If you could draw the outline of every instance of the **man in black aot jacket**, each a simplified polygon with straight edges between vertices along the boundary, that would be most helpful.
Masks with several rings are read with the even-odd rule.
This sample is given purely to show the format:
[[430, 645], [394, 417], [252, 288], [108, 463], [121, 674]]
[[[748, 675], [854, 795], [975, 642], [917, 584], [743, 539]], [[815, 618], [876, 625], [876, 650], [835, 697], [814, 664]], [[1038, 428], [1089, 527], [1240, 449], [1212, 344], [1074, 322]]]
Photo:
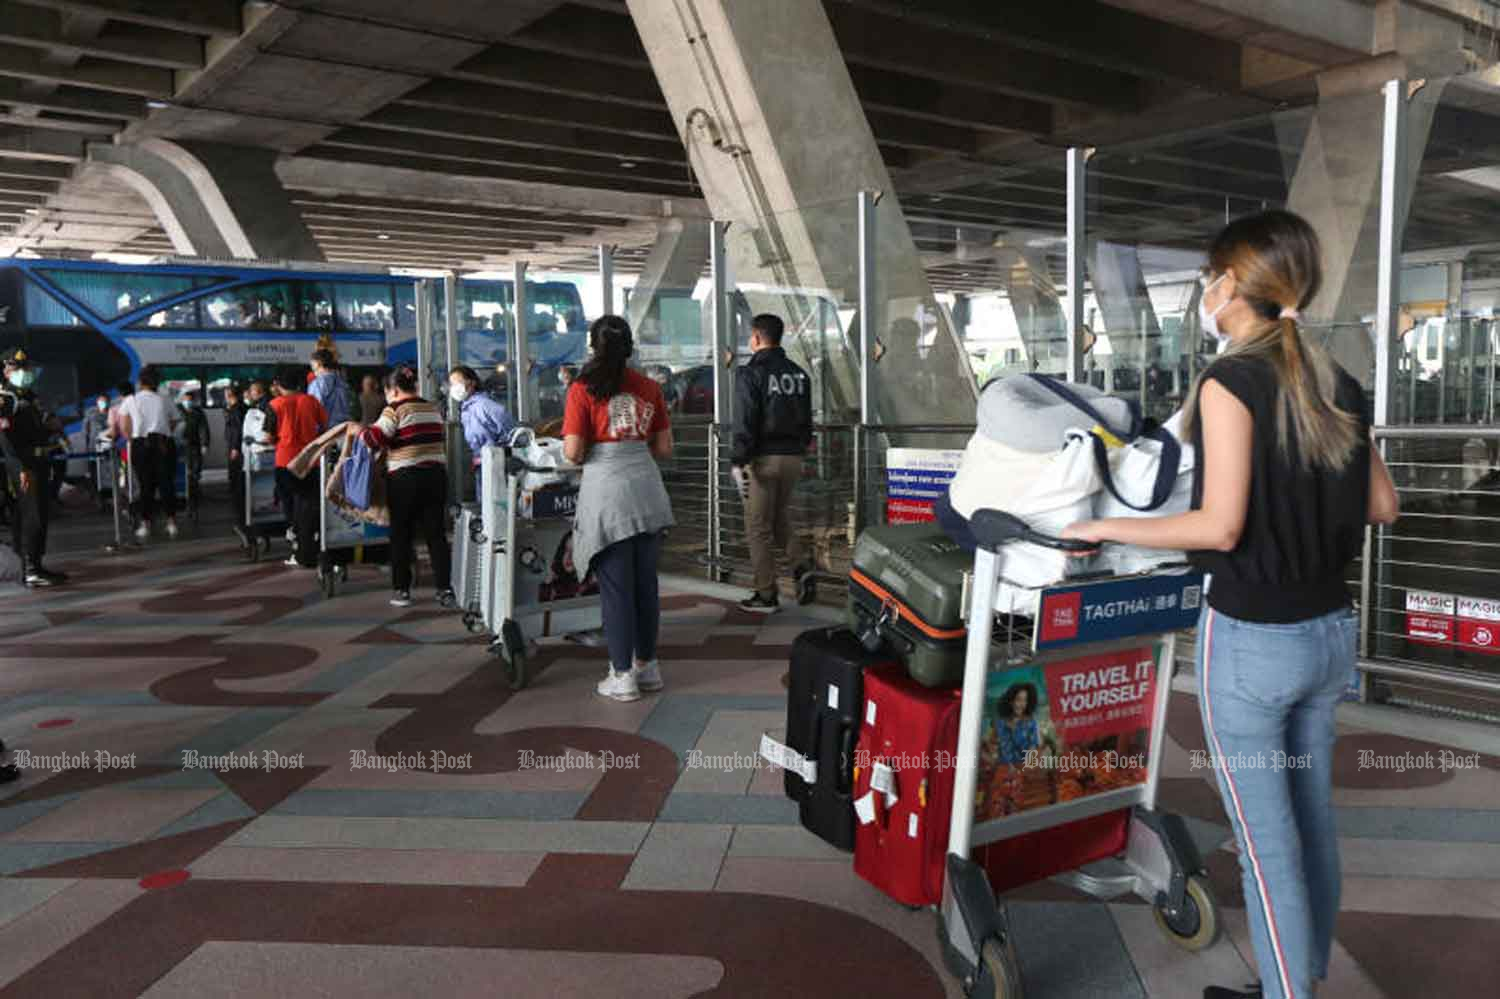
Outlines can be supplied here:
[[769, 613], [779, 608], [774, 549], [784, 547], [796, 581], [799, 603], [812, 600], [810, 566], [804, 562], [802, 538], [792, 529], [789, 514], [792, 496], [812, 437], [811, 379], [782, 349], [784, 322], [776, 315], [762, 314], [752, 320], [751, 348], [754, 353], [749, 362], [736, 373], [736, 418], [731, 461], [733, 476], [744, 500], [748, 542], [752, 560], [754, 593], [739, 606], [752, 612]]
[[50, 444], [40, 403], [32, 389], [37, 375], [23, 350], [15, 350], [3, 359], [5, 385], [0, 391], [0, 450], [5, 454], [8, 485], [16, 499], [14, 530], [15, 547], [23, 562], [25, 584], [30, 587], [46, 587], [66, 582], [66, 574], [49, 570], [43, 566], [47, 537], [49, 506]]

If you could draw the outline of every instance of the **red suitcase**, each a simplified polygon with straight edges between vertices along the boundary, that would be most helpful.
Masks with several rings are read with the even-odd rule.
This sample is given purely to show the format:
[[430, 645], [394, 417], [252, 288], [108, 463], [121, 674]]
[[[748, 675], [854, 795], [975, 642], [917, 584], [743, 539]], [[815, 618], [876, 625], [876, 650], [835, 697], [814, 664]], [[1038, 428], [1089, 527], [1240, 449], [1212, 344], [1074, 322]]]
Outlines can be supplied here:
[[853, 792], [857, 817], [854, 864], [856, 873], [894, 899], [909, 906], [936, 905], [941, 900], [952, 800], [960, 702], [958, 689], [929, 689], [910, 679], [903, 670], [883, 665], [869, 667], [864, 680], [865, 710], [856, 752]]

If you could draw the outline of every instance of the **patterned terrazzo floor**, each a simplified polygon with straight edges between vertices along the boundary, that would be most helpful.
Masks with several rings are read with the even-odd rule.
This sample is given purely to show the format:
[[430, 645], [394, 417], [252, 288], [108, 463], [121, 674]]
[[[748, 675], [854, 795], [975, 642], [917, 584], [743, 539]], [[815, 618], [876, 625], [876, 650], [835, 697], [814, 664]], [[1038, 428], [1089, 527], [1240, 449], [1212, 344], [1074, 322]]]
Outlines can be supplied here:
[[[229, 547], [199, 540], [119, 557], [59, 559], [77, 585], [0, 599], [0, 738], [39, 757], [86, 753], [88, 769], [32, 768], [0, 792], [0, 996], [440, 995], [569, 996], [954, 996], [958, 991], [940, 967], [931, 915], [893, 905], [853, 875], [847, 859], [800, 830], [775, 772], [749, 766], [761, 732], [783, 725], [782, 673], [791, 639], [814, 620], [789, 611], [763, 621], [709, 598], [681, 593], [667, 599], [662, 655], [667, 691], [628, 706], [599, 701], [589, 691], [604, 661], [599, 649], [547, 642], [533, 687], [511, 695], [479, 641], [430, 603], [392, 610], [379, 569], [355, 567], [348, 592], [325, 602], [311, 577], [276, 565], [247, 566]], [[1433, 744], [1348, 729], [1339, 742], [1338, 793], [1346, 882], [1328, 998], [1493, 996], [1500, 955], [1500, 759], [1457, 772], [1359, 770], [1359, 752], [1439, 751], [1442, 725], [1433, 723]], [[1197, 997], [1206, 983], [1238, 984], [1252, 977], [1239, 882], [1217, 796], [1187, 754], [1203, 745], [1192, 697], [1175, 694], [1161, 794], [1206, 846], [1229, 933], [1214, 949], [1190, 955], [1164, 941], [1144, 904], [1101, 904], [1046, 883], [1013, 894], [1010, 914], [1029, 997]], [[360, 768], [357, 753], [451, 760], [447, 773]], [[277, 769], [183, 765], [189, 753], [275, 760]], [[727, 765], [686, 767], [694, 749]], [[601, 770], [604, 757], [638, 764]]]

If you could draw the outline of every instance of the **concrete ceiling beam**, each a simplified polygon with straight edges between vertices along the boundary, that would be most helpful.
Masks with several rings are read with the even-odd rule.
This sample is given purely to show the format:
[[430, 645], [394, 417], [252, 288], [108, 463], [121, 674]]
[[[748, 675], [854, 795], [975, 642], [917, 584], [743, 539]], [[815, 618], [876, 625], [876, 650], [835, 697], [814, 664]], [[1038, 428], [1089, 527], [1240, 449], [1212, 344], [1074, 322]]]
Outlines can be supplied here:
[[0, 104], [21, 105], [52, 111], [114, 119], [142, 119], [147, 114], [146, 101], [142, 97], [69, 86], [59, 86], [44, 92], [29, 88], [24, 81], [0, 75]]
[[654, 219], [667, 216], [708, 217], [708, 209], [701, 199], [691, 196], [666, 198], [638, 193], [571, 187], [563, 184], [512, 180], [491, 174], [480, 176], [444, 176], [406, 166], [385, 165], [301, 155], [283, 158], [276, 169], [284, 185], [291, 190], [316, 192], [334, 197], [347, 196], [388, 199], [407, 198], [430, 204], [451, 204], [487, 209], [520, 209], [539, 212], [555, 211], [565, 215], [596, 214], [635, 219]]
[[474, 115], [543, 123], [566, 121], [578, 127], [607, 133], [676, 140], [677, 132], [668, 113], [663, 109], [650, 109], [618, 104], [603, 104], [592, 99], [555, 95], [541, 105], [535, 91], [510, 86], [441, 79], [432, 81], [398, 100], [397, 104], [447, 112], [456, 110]]
[[104, 23], [99, 18], [89, 18], [81, 28], [79, 22], [67, 23], [65, 19], [76, 16], [48, 10], [37, 10], [15, 5], [0, 7], [0, 41], [57, 52], [72, 53], [167, 69], [194, 69], [203, 66], [203, 43], [200, 37], [133, 25], [121, 25], [111, 31], [87, 35], [85, 28]]
[[1072, 0], [1065, 4], [977, 4], [969, 0], [924, 0], [920, 4], [883, 0], [829, 0], [832, 5], [840, 4], [973, 39], [980, 39], [1006, 47], [1047, 54], [1079, 64], [1177, 85], [1227, 92], [1239, 89], [1240, 46], [1236, 43], [1090, 0]]
[[636, 162], [609, 155], [576, 154], [453, 139], [443, 139], [363, 128], [352, 128], [335, 132], [319, 143], [318, 147], [398, 155], [402, 157], [552, 172], [559, 174], [606, 179], [625, 185], [644, 183], [691, 188], [692, 182], [685, 160], [681, 165], [641, 162], [628, 169], [620, 164]]
[[64, 180], [72, 176], [73, 168], [71, 164], [39, 160], [14, 158], [0, 155], [0, 175], [16, 177], [27, 177], [52, 180]]
[[504, 84], [537, 92], [579, 97], [609, 103], [618, 103], [652, 109], [665, 109], [665, 101], [652, 71], [560, 59], [553, 53], [522, 48], [512, 45], [496, 45], [446, 74], [452, 78]]
[[321, 197], [300, 193], [292, 198], [303, 210], [363, 213], [424, 220], [460, 221], [480, 226], [498, 224], [507, 225], [514, 224], [561, 231], [583, 230], [590, 231], [601, 226], [614, 226], [626, 224], [624, 219], [601, 214], [541, 212], [515, 208], [452, 204], [353, 195]]
[[1106, 4], [1221, 38], [1228, 38], [1322, 65], [1336, 64], [1373, 53], [1376, 25], [1374, 6], [1362, 0], [1250, 0], [1102, 0]]
[[994, 41], [955, 34], [919, 24], [834, 4], [827, 11], [840, 49], [848, 63], [905, 73], [975, 89], [1086, 108], [1126, 111], [1138, 110], [1145, 104], [1142, 80], [1129, 74], [1080, 66], [1044, 53], [998, 47]]
[[60, 182], [56, 180], [8, 175], [0, 175], [0, 193], [8, 195], [49, 195], [57, 192]]
[[92, 58], [82, 59], [74, 66], [63, 66], [50, 62], [42, 51], [12, 44], [0, 43], [0, 75], [60, 84], [75, 84], [84, 87], [161, 99], [169, 98], [173, 92], [173, 73], [169, 70]]
[[300, 204], [301, 214], [310, 226], [350, 225], [357, 224], [370, 230], [388, 233], [430, 233], [436, 235], [477, 236], [498, 233], [504, 233], [539, 240], [558, 240], [570, 235], [586, 235], [593, 230], [583, 226], [574, 226], [567, 229], [545, 228], [535, 223], [499, 223], [474, 220], [468, 224], [450, 221], [439, 221], [411, 215], [400, 215], [353, 209], [340, 212]]
[[531, 249], [533, 244], [527, 241], [498, 238], [487, 240], [454, 240], [408, 237], [403, 240], [379, 240], [373, 233], [330, 230], [314, 230], [315, 237], [322, 246], [343, 246], [373, 250], [392, 245], [404, 243], [408, 245], [425, 247], [446, 252], [480, 254], [487, 252]]
[[96, 119], [67, 118], [37, 114], [25, 114], [18, 111], [12, 113], [0, 113], [0, 125], [14, 125], [44, 130], [75, 133], [100, 138], [113, 135], [118, 129], [118, 124]]
[[64, 132], [26, 127], [0, 128], [0, 155], [57, 162], [77, 162], [83, 159], [86, 136]]
[[370, 235], [382, 234], [392, 239], [409, 238], [429, 238], [454, 242], [483, 241], [497, 239], [504, 239], [527, 244], [562, 242], [569, 234], [553, 232], [547, 233], [522, 232], [507, 228], [477, 229], [405, 224], [358, 217], [350, 218], [330, 218], [313, 214], [306, 214], [307, 224], [316, 231]]
[[104, 16], [111, 20], [212, 37], [233, 37], [241, 33], [240, 4], [237, 0], [17, 0], [28, 5], [69, 13]]
[[906, 116], [962, 127], [1044, 135], [1053, 130], [1054, 112], [1050, 103], [1026, 98], [1009, 97], [964, 86], [851, 64], [848, 69], [861, 103], [866, 110]]
[[580, 127], [532, 122], [516, 122], [453, 110], [435, 115], [424, 109], [389, 106], [364, 118], [359, 124], [363, 127], [386, 129], [431, 136], [555, 150], [562, 152], [596, 149], [610, 151], [611, 158], [638, 162], [649, 161], [671, 164], [680, 169], [686, 161], [682, 144], [675, 134], [661, 139], [643, 139], [590, 131]]

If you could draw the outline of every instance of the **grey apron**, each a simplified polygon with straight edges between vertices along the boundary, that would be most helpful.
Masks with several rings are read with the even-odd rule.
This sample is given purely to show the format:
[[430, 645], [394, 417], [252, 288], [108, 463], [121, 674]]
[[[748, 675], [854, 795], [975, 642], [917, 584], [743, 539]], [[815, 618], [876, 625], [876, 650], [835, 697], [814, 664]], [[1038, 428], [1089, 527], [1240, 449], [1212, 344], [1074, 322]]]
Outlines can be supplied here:
[[611, 544], [645, 533], [657, 533], [675, 525], [668, 496], [657, 465], [645, 442], [596, 443], [590, 449], [584, 465], [576, 511], [573, 542], [574, 564], [582, 569], [589, 567], [594, 557]]

